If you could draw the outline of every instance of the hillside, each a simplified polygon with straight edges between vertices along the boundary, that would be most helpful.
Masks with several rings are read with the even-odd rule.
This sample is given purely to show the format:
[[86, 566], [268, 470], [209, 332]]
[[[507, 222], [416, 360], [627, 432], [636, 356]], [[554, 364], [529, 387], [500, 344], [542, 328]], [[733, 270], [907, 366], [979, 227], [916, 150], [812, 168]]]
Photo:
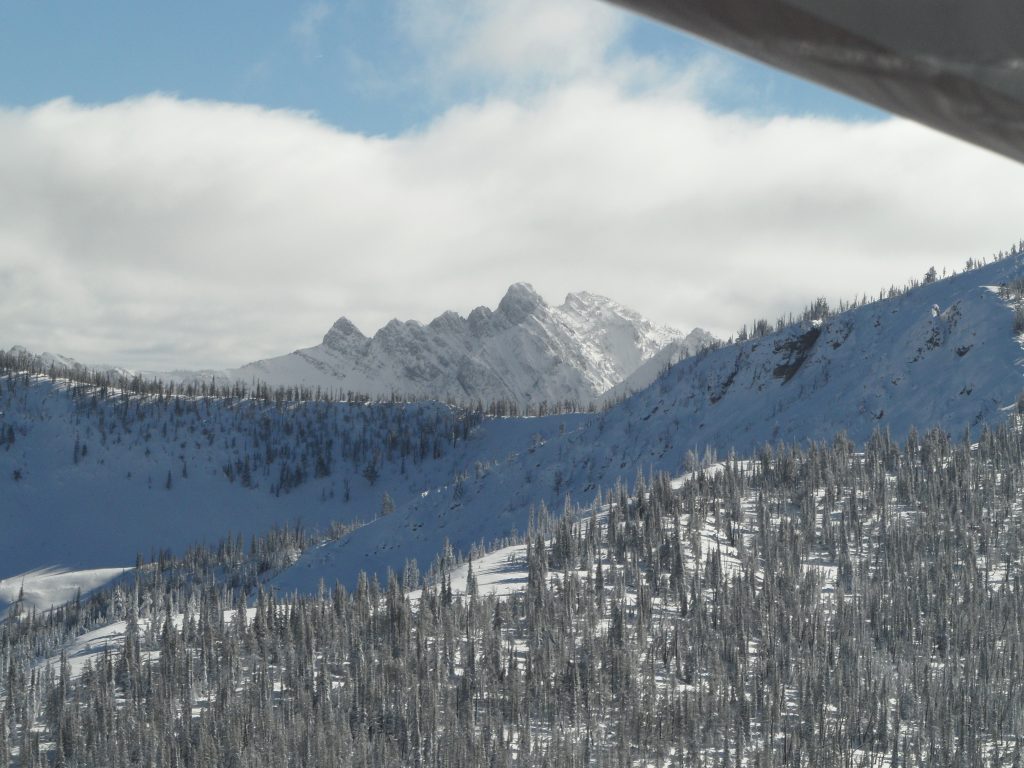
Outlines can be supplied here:
[[1020, 418], [989, 432], [974, 447], [933, 430], [904, 447], [878, 434], [858, 453], [846, 439], [808, 448], [784, 444], [671, 481], [667, 474], [644, 479], [558, 521], [542, 518], [528, 540], [458, 565], [446, 555], [425, 585], [413, 567], [383, 579], [296, 596], [238, 579], [258, 557], [226, 543], [183, 560], [168, 559], [136, 572], [136, 579], [44, 617], [18, 611], [13, 622], [0, 623], [0, 666], [9, 670], [4, 694], [20, 717], [0, 719], [0, 756], [83, 765], [518, 765], [529, 766], [820, 765], [994, 768], [1018, 764], [1024, 691], [1019, 684], [1022, 643], [1022, 435]]
[[[352, 584], [361, 568], [378, 573], [401, 568], [406, 559], [440, 551], [446, 540], [461, 551], [528, 523], [529, 507], [543, 501], [557, 513], [567, 496], [582, 502], [643, 470], [675, 473], [709, 453], [723, 456], [733, 448], [742, 455], [773, 442], [830, 441], [841, 432], [860, 445], [878, 429], [901, 441], [916, 427], [922, 431], [937, 427], [956, 435], [1005, 421], [1024, 387], [1021, 346], [1014, 330], [1014, 311], [994, 288], [1024, 277], [1024, 265], [1017, 256], [813, 323], [792, 326], [780, 331], [684, 359], [646, 389], [591, 419], [562, 419], [557, 436], [540, 439], [482, 474], [468, 471], [458, 499], [435, 491], [413, 499], [391, 516], [376, 520], [341, 540], [309, 553], [278, 581], [283, 587], [310, 590], [322, 577]], [[501, 423], [484, 423], [481, 433], [500, 433]]]
[[310, 552], [278, 578], [280, 587], [315, 592], [321, 580], [353, 585], [360, 571], [400, 570], [409, 558], [428, 565], [448, 541], [459, 551], [527, 528], [532, 506], [560, 511], [567, 497], [585, 502], [641, 470], [676, 473], [707, 453], [750, 452], [766, 442], [830, 440], [841, 431], [860, 444], [879, 428], [901, 442], [913, 427], [943, 429], [955, 435], [1005, 421], [1023, 387], [1011, 295], [1004, 298], [992, 287], [1023, 277], [1018, 256], [846, 312], [684, 359], [646, 389], [601, 413], [556, 415], [543, 418], [494, 418], [428, 403], [363, 405], [347, 403], [268, 401], [250, 397], [167, 397], [98, 390], [41, 377], [7, 376], [0, 385], [4, 445], [0, 449], [1, 579], [42, 567], [101, 568], [121, 566], [168, 546], [176, 551], [195, 541], [211, 541], [229, 532], [250, 535], [301, 518], [305, 527], [326, 531], [332, 521], [369, 523]]
[[134, 563], [137, 552], [149, 559], [166, 547], [179, 552], [191, 543], [214, 541], [230, 532], [246, 536], [297, 521], [325, 530], [331, 521], [372, 517], [380, 510], [384, 486], [401, 503], [440, 476], [451, 476], [451, 452], [473, 423], [449, 408], [430, 403], [403, 406], [305, 402], [269, 402], [253, 398], [163, 396], [85, 385], [39, 375], [17, 374], [0, 378], [0, 575], [0, 579], [40, 567], [100, 568]]

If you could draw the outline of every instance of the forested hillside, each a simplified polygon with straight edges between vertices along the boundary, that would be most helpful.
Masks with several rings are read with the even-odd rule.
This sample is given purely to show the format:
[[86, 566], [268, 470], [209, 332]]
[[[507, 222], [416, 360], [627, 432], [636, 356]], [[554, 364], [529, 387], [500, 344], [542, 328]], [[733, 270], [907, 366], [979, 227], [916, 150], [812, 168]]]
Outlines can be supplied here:
[[131, 564], [139, 552], [150, 558], [154, 550], [183, 548], [194, 542], [211, 542], [231, 532], [248, 535], [301, 519], [310, 528], [326, 529], [332, 522], [370, 519], [380, 513], [385, 492], [399, 504], [425, 487], [453, 476], [452, 458], [479, 422], [482, 414], [428, 402], [414, 404], [335, 402], [278, 391], [237, 392], [163, 391], [162, 386], [128, 381], [90, 383], [26, 371], [24, 361], [4, 357], [7, 372], [0, 377], [0, 579], [33, 568], [51, 566], [96, 567]]
[[1024, 267], [1016, 249], [1007, 258], [837, 313], [816, 311], [778, 330], [758, 328], [741, 340], [678, 362], [645, 390], [595, 413], [573, 413], [556, 408], [546, 417], [516, 418], [512, 402], [470, 408], [427, 402], [369, 402], [351, 395], [339, 403], [316, 389], [200, 385], [178, 387], [115, 375], [32, 367], [20, 356], [4, 355], [0, 392], [1, 580], [40, 567], [103, 568], [129, 565], [142, 556], [239, 533], [248, 536], [299, 520], [311, 532], [326, 532], [333, 523], [368, 523], [332, 543], [311, 551], [277, 580], [281, 588], [315, 592], [321, 579], [353, 587], [362, 569], [383, 579], [388, 568], [399, 571], [407, 560], [429, 561], [449, 542], [457, 552], [526, 530], [532, 508], [560, 512], [567, 500], [585, 501], [638, 470], [678, 474], [696, 460], [734, 450], [745, 454], [777, 441], [829, 440], [842, 430], [859, 446], [878, 428], [903, 441], [914, 425], [921, 431], [937, 427], [954, 434], [1004, 422], [1024, 389], [1019, 338]]
[[[888, 292], [892, 295], [835, 314], [820, 306], [792, 324], [773, 330], [766, 324], [742, 340], [680, 361], [646, 389], [589, 418], [559, 418], [557, 434], [540, 432], [528, 445], [509, 441], [514, 451], [502, 462], [480, 468], [466, 465], [457, 499], [448, 494], [414, 496], [393, 515], [372, 522], [338, 542], [308, 554], [278, 582], [285, 588], [313, 591], [321, 578], [353, 584], [360, 569], [383, 575], [389, 567], [398, 571], [406, 559], [440, 551], [446, 539], [463, 552], [512, 528], [524, 531], [530, 506], [542, 503], [558, 513], [567, 497], [583, 502], [638, 470], [678, 474], [696, 460], [734, 450], [746, 454], [779, 441], [829, 440], [841, 431], [859, 446], [878, 428], [902, 442], [914, 427], [922, 432], [937, 427], [954, 434], [1004, 422], [1015, 409], [1024, 387], [1021, 341], [1024, 264], [1016, 248], [1008, 257], [942, 280]], [[481, 432], [497, 435], [505, 425], [485, 424]]]
[[289, 532], [245, 546], [228, 541], [218, 549], [146, 565], [119, 587], [46, 615], [23, 613], [0, 625], [0, 751], [13, 765], [288, 766], [413, 765], [1016, 766], [1022, 761], [1024, 694], [1019, 684], [1024, 641], [1023, 517], [1024, 435], [1015, 423], [977, 434], [977, 443], [953, 442], [940, 430], [911, 435], [902, 445], [877, 432], [860, 452], [842, 435], [827, 443], [766, 448], [745, 460], [730, 459], [675, 484], [664, 474], [609, 489], [595, 505], [559, 519], [541, 518], [523, 544], [507, 551], [508, 576], [524, 586], [498, 597], [478, 588], [472, 562], [455, 569], [450, 554], [435, 561], [425, 590], [414, 565], [382, 582], [361, 578], [353, 591], [328, 585], [315, 595], [291, 595], [261, 588], [261, 577], [288, 561], [279, 554], [304, 543]]

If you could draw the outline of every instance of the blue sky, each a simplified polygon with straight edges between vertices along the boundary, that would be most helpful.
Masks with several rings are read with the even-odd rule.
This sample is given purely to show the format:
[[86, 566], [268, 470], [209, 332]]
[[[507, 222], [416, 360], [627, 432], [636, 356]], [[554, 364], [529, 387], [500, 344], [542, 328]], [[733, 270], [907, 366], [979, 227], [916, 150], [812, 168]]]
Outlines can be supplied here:
[[657, 321], [686, 330], [698, 325], [725, 337], [758, 317], [796, 312], [819, 295], [833, 300], [873, 294], [936, 266], [942, 272], [1006, 247], [1021, 236], [1023, 171], [1017, 164], [724, 52], [595, 0], [329, 0], [300, 3], [216, 2], [0, 3], [0, 259], [0, 343], [148, 370], [234, 366], [316, 343], [342, 314], [370, 334], [394, 317], [427, 321], [444, 311], [495, 305], [511, 282], [530, 281], [552, 304], [578, 289], [608, 295]]
[[[464, 73], [439, 87], [425, 87], [421, 76], [444, 42], [418, 39], [410, 31], [405, 6], [393, 0], [346, 0], [300, 4], [254, 1], [187, 2], [6, 3], [0, 6], [0, 70], [9, 74], [0, 81], [0, 104], [29, 107], [65, 96], [85, 104], [101, 104], [157, 92], [188, 98], [248, 103], [313, 112], [324, 121], [349, 131], [394, 136], [429, 122], [454, 104], [486, 98], [495, 88], [494, 78]], [[852, 100], [732, 54], [644, 18], [616, 11], [627, 22], [613, 50], [655, 57], [681, 70], [698, 59], [712, 59], [731, 74], [727, 85], [709, 87], [702, 96], [713, 109], [765, 115], [822, 115], [848, 119], [881, 119], [882, 113]]]

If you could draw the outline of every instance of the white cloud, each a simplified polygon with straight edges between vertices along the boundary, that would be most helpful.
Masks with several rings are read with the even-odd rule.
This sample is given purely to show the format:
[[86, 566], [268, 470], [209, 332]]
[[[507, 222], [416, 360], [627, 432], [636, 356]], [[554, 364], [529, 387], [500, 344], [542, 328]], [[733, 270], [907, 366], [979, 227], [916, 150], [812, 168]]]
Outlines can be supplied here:
[[623, 11], [590, 0], [422, 0], [399, 0], [399, 21], [407, 37], [427, 53], [431, 78], [468, 78], [506, 85], [556, 81], [597, 71], [605, 66], [609, 50], [625, 31], [630, 19]]
[[710, 113], [673, 89], [631, 93], [612, 83], [582, 79], [552, 89], [526, 104], [503, 99], [453, 109], [424, 130], [394, 139], [369, 138], [339, 131], [302, 114], [155, 95], [95, 108], [60, 100], [30, 110], [0, 110], [0, 343], [69, 354], [84, 360], [153, 368], [233, 365], [314, 343], [342, 313], [369, 333], [394, 316], [427, 320], [441, 311], [496, 303], [510, 281], [529, 280], [552, 301], [578, 288], [605, 293], [663, 322], [728, 332], [756, 316], [794, 310], [817, 295], [847, 297], [920, 274], [930, 265], [953, 267], [1001, 248], [1020, 235], [1024, 168], [903, 121], [851, 125], [797, 117], [767, 121]]

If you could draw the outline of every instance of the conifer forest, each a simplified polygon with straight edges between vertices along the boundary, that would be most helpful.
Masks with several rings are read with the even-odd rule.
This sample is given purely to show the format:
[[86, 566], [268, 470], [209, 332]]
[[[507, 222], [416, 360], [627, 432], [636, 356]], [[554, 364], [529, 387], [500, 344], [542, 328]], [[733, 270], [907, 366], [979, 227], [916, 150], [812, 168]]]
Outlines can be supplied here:
[[[1008, 424], [954, 440], [938, 429], [897, 442], [879, 430], [861, 450], [842, 435], [823, 443], [765, 446], [754, 455], [696, 468], [681, 481], [642, 472], [557, 517], [539, 509], [524, 537], [492, 551], [444, 552], [431, 563], [359, 581], [353, 589], [325, 583], [318, 594], [286, 594], [267, 587], [267, 576], [319, 541], [295, 527], [139, 563], [130, 579], [48, 612], [24, 611], [16, 602], [0, 628], [0, 753], [11, 766], [382, 766], [1020, 766], [1024, 757], [1024, 587], [1021, 494], [1024, 489], [1024, 433], [1016, 416]], [[475, 568], [488, 559], [522, 580], [521, 590], [481, 590]], [[113, 628], [116, 641], [76, 662], [74, 640], [100, 627]]]

